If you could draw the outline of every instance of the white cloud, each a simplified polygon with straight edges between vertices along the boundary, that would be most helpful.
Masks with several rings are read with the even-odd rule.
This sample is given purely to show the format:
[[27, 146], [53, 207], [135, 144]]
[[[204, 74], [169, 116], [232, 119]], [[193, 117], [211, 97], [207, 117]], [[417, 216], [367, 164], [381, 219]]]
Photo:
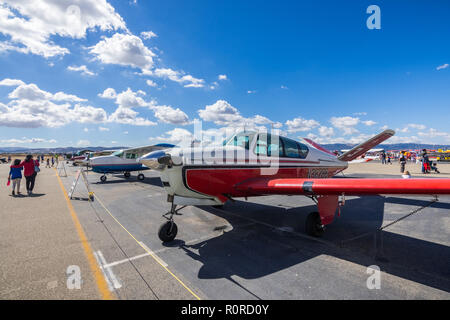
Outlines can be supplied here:
[[161, 121], [165, 123], [167, 123], [179, 125], [185, 125], [189, 124], [189, 119], [187, 115], [181, 110], [179, 108], [175, 109], [169, 106], [152, 106], [154, 107], [150, 107], [154, 110], [155, 117], [159, 119]]
[[141, 32], [140, 34], [143, 39], [150, 39], [158, 36], [152, 31], [144, 31], [146, 32]]
[[248, 89], [247, 94], [253, 94], [257, 92], [256, 90], [249, 90]]
[[157, 87], [157, 83], [153, 82], [155, 81], [150, 80], [146, 80], [146, 84], [151, 87]]
[[411, 123], [413, 124], [408, 124], [407, 126], [415, 129], [422, 130], [426, 129], [426, 126], [422, 124], [417, 124]]
[[97, 43], [96, 45], [89, 48], [91, 54], [95, 55], [98, 60], [105, 64], [115, 64], [148, 70], [153, 67], [153, 58], [155, 55], [152, 51], [145, 46], [140, 38], [131, 34], [125, 34], [117, 33], [109, 38], [105, 38]]
[[52, 98], [52, 94], [48, 92], [42, 90], [37, 87], [37, 85], [33, 84], [24, 84], [19, 86], [11, 92], [8, 96], [11, 99], [15, 99], [38, 100], [48, 100]]
[[280, 88], [286, 90], [288, 89], [288, 87], [283, 85], [282, 84]]
[[205, 106], [205, 109], [198, 111], [199, 115], [204, 121], [208, 121], [213, 122], [218, 125], [226, 125], [242, 121], [243, 119], [238, 110], [226, 101], [224, 100], [218, 100], [214, 104]]
[[353, 127], [360, 123], [360, 119], [358, 118], [351, 117], [347, 116], [344, 117], [332, 117], [330, 121], [334, 127], [335, 127], [344, 131], [344, 135], [348, 135], [357, 133], [359, 131]]
[[321, 126], [318, 130], [320, 135], [324, 137], [332, 137], [334, 134], [334, 129], [331, 127]]
[[99, 96], [99, 97], [107, 99], [114, 99], [118, 96], [117, 95], [116, 91], [112, 88], [106, 88], [103, 93], [97, 95]]
[[32, 144], [41, 143], [49, 143], [53, 144], [58, 142], [54, 139], [33, 138], [22, 137], [24, 138], [18, 139], [14, 138], [10, 139], [6, 139], [0, 140], [0, 143], [10, 145], [23, 144], [27, 144], [34, 143]]
[[69, 66], [66, 68], [70, 71], [82, 72], [81, 73], [81, 74], [90, 76], [94, 76], [97, 75], [97, 74], [89, 70], [85, 65], [81, 65], [82, 66]]
[[162, 136], [156, 137], [150, 137], [149, 139], [150, 141], [154, 141], [156, 140], [180, 145], [185, 146], [190, 146], [192, 141], [193, 141], [193, 134], [189, 131], [185, 129], [180, 128], [176, 128], [167, 132]]
[[376, 124], [376, 122], [371, 120], [366, 120], [368, 121], [361, 121], [367, 126], [372, 126]]
[[194, 78], [194, 77], [190, 75], [186, 75], [182, 72], [180, 72], [173, 70], [169, 68], [159, 68], [154, 70], [154, 72], [149, 73], [154, 76], [167, 79], [184, 85], [184, 87], [195, 87], [197, 88], [204, 87], [204, 80], [202, 79]]
[[105, 127], [99, 127], [99, 131], [105, 132], [110, 131], [110, 129]]
[[132, 125], [139, 126], [152, 126], [158, 124], [156, 123], [138, 116], [138, 113], [130, 108], [126, 108], [122, 107], [119, 106], [115, 111], [114, 113], [109, 116], [108, 120], [109, 122], [113, 122]]
[[7, 78], [0, 81], [0, 86], [16, 86], [25, 85], [25, 84], [22, 80], [12, 79]]
[[141, 96], [145, 95], [145, 92], [144, 92], [140, 90], [136, 92], [133, 92], [129, 87], [127, 90], [122, 92], [116, 96], [116, 104], [117, 104], [121, 107], [125, 108], [144, 107], [151, 105], [145, 101]]
[[110, 30], [127, 29], [123, 20], [106, 0], [79, 0], [75, 3], [70, 0], [38, 0], [34, 1], [22, 0], [2, 0], [3, 6], [0, 6], [0, 33], [9, 38], [0, 44], [0, 51], [6, 51], [13, 50], [24, 53], [30, 53], [43, 56], [47, 58], [58, 55], [63, 55], [69, 53], [68, 49], [55, 44], [51, 39], [52, 36], [59, 36], [80, 39], [85, 37], [87, 30], [94, 30], [98, 28], [103, 31]]
[[218, 78], [218, 80], [228, 80], [227, 75], [223, 74], [224, 75], [219, 75]]
[[85, 147], [90, 145], [92, 143], [88, 140], [79, 140], [77, 143], [78, 146], [82, 146]]
[[87, 133], [88, 131], [89, 133], [89, 129], [88, 128], [84, 128], [83, 131]]
[[315, 120], [311, 119], [309, 120], [299, 117], [292, 120], [285, 121], [288, 128], [288, 132], [292, 133], [296, 132], [305, 131], [309, 131], [320, 125], [320, 123]]
[[449, 67], [449, 64], [445, 63], [445, 64], [439, 66], [435, 69], [438, 70], [445, 69]]
[[205, 121], [213, 122], [217, 125], [237, 128], [236, 127], [244, 128], [251, 130], [261, 130], [265, 129], [264, 125], [273, 125], [274, 128], [281, 128], [282, 124], [279, 122], [275, 122], [265, 117], [260, 115], [256, 115], [248, 118], [242, 116], [237, 108], [233, 107], [231, 104], [224, 100], [217, 100], [214, 104], [205, 106], [205, 109], [198, 110], [198, 113], [201, 119]]
[[65, 101], [80, 102], [87, 101], [87, 99], [83, 99], [76, 96], [75, 95], [67, 94], [63, 92], [57, 92], [56, 95], [55, 93], [51, 99], [51, 100], [58, 101]]

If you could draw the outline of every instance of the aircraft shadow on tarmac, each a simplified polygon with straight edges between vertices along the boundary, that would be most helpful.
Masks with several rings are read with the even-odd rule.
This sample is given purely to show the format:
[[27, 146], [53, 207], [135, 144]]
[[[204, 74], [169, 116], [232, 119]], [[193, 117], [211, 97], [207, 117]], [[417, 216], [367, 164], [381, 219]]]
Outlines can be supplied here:
[[[450, 246], [443, 245], [387, 231], [375, 232], [382, 226], [385, 204], [390, 202], [409, 205], [424, 205], [426, 201], [392, 197], [372, 196], [347, 200], [341, 216], [331, 225], [327, 229], [322, 239], [331, 244], [326, 244], [312, 240], [262, 224], [248, 224], [242, 218], [252, 219], [278, 227], [292, 228], [295, 233], [304, 234], [304, 224], [308, 213], [317, 210], [315, 205], [286, 209], [275, 206], [239, 201], [226, 205], [222, 211], [209, 207], [198, 207], [227, 220], [234, 229], [219, 236], [193, 245], [187, 245], [181, 240], [176, 240], [167, 246], [182, 248], [189, 256], [203, 264], [199, 271], [198, 278], [205, 279], [227, 278], [232, 281], [232, 274], [247, 279], [259, 278], [286, 269], [322, 254], [329, 255], [365, 266], [374, 265], [380, 266], [381, 270], [393, 275], [445, 291], [450, 292]], [[349, 239], [368, 232], [370, 235], [347, 242], [341, 249], [338, 245], [344, 240]], [[431, 208], [450, 209], [450, 203], [434, 203]], [[428, 232], [434, 232], [431, 224]], [[198, 254], [191, 250], [198, 250]], [[384, 259], [378, 259], [382, 255]]]

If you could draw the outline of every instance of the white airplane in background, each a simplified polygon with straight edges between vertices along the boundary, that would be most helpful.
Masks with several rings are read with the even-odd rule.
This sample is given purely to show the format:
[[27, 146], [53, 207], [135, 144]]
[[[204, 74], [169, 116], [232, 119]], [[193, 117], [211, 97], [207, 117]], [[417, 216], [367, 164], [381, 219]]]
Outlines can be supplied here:
[[[352, 163], [365, 163], [369, 162], [373, 160], [380, 160], [380, 153], [386, 150], [379, 148], [377, 149], [371, 149], [366, 152], [366, 153], [351, 161], [349, 161], [350, 165]], [[340, 151], [343, 153], [347, 152], [351, 149], [345, 149]]]
[[162, 184], [168, 194], [168, 200], [171, 204], [171, 210], [162, 216], [169, 220], [161, 226], [158, 233], [159, 238], [164, 242], [172, 241], [176, 236], [178, 228], [173, 219], [174, 215], [179, 215], [178, 211], [188, 205], [201, 206], [219, 206], [234, 198], [277, 194], [284, 195], [304, 195], [312, 199], [317, 205], [317, 211], [309, 213], [305, 227], [307, 234], [314, 236], [321, 236], [326, 226], [334, 220], [336, 210], [345, 204], [345, 196], [389, 194], [450, 194], [450, 179], [415, 179], [331, 178], [348, 167], [348, 163], [395, 134], [394, 130], [386, 130], [338, 157], [309, 139], [295, 140], [266, 133], [248, 132], [240, 132], [224, 142], [224, 146], [199, 148], [174, 148], [170, 150], [160, 150], [152, 152], [140, 158], [139, 162], [152, 169], [160, 171]]
[[105, 182], [107, 179], [106, 174], [119, 173], [123, 172], [126, 178], [130, 177], [130, 172], [138, 171], [138, 179], [142, 181], [146, 177], [140, 172], [142, 171], [150, 169], [136, 160], [143, 155], [156, 150], [163, 150], [172, 148], [175, 146], [171, 144], [158, 144], [156, 145], [124, 149], [116, 151], [110, 155], [93, 157], [88, 160], [88, 163], [94, 172], [103, 174], [100, 178], [101, 182]]

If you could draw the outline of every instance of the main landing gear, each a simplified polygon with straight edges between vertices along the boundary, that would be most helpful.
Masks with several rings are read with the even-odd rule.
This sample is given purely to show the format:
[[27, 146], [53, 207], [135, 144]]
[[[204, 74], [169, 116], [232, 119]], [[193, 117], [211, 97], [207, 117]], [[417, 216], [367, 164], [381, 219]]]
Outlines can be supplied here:
[[140, 173], [141, 174], [138, 174], [137, 178], [139, 179], [137, 180], [143, 181], [145, 178], [144, 174]]
[[168, 221], [160, 226], [158, 233], [158, 235], [161, 241], [166, 242], [170, 242], [174, 240], [177, 234], [178, 229], [177, 226], [174, 221], [173, 216], [176, 215], [181, 215], [183, 214], [177, 212], [187, 206], [183, 206], [177, 209], [176, 210], [176, 205], [172, 202], [170, 211], [163, 215], [163, 217], [167, 219]]
[[320, 237], [324, 234], [325, 228], [325, 227], [322, 223], [319, 212], [311, 212], [307, 217], [305, 226], [305, 230], [308, 235], [315, 237]]
[[124, 175], [125, 178], [130, 178], [131, 175], [130, 172], [125, 172]]
[[340, 216], [340, 209], [345, 203], [345, 196], [343, 193], [340, 200], [338, 195], [314, 195], [308, 196], [317, 204], [318, 212], [311, 212], [307, 217], [305, 225], [305, 230], [308, 235], [315, 237], [322, 237], [325, 231], [325, 226], [333, 222], [337, 208], [338, 210], [338, 216]]

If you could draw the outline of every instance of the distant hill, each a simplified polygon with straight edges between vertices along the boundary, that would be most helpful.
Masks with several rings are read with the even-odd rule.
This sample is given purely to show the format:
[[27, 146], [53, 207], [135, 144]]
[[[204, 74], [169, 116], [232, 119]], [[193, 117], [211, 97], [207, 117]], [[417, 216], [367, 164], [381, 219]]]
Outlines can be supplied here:
[[[386, 150], [414, 150], [429, 149], [434, 150], [441, 149], [445, 150], [450, 149], [450, 145], [437, 145], [427, 144], [407, 143], [401, 143], [397, 144], [380, 144], [374, 148], [382, 148]], [[327, 149], [331, 151], [337, 150], [350, 149], [357, 145], [355, 144], [323, 144], [322, 146]]]

